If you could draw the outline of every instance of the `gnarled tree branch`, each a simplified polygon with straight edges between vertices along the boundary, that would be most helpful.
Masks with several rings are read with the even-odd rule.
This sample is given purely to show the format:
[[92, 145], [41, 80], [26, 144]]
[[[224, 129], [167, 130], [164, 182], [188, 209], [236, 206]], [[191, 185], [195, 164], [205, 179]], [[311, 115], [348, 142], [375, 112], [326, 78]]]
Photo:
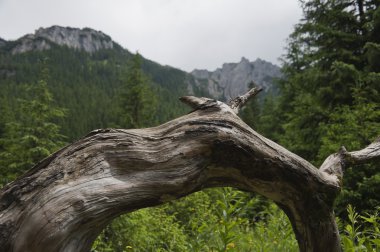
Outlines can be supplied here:
[[363, 149], [358, 151], [348, 152], [344, 152], [345, 160], [347, 164], [353, 165], [362, 163], [366, 163], [370, 161], [379, 160], [380, 156], [380, 137], [367, 147]]
[[238, 114], [239, 110], [252, 98], [260, 92], [262, 91], [262, 88], [257, 86], [253, 83], [254, 87], [251, 89], [245, 94], [241, 96], [239, 96], [231, 100], [228, 104], [235, 113]]
[[372, 143], [364, 149], [358, 151], [348, 152], [345, 147], [342, 146], [338, 153], [333, 154], [328, 157], [323, 163], [319, 169], [320, 171], [324, 173], [331, 178], [332, 182], [336, 182], [338, 187], [342, 184], [343, 172], [346, 167], [350, 165], [356, 165], [370, 162], [376, 160], [380, 160], [380, 137]]
[[181, 99], [195, 110], [189, 114], [153, 128], [125, 130], [121, 129], [108, 129], [94, 131], [83, 138], [48, 157], [15, 181], [5, 186], [0, 192], [0, 247], [5, 251], [89, 251], [92, 243], [104, 227], [116, 216], [142, 208], [157, 205], [209, 187], [222, 186], [231, 186], [244, 190], [259, 193], [271, 199], [283, 209], [292, 223], [301, 251], [341, 251], [339, 237], [334, 217], [333, 203], [340, 190], [341, 165], [343, 160], [361, 160], [376, 158], [379, 154], [379, 145], [375, 144], [356, 152], [341, 152], [327, 159], [319, 170], [310, 163], [254, 131], [235, 114], [247, 100], [257, 92], [252, 90], [229, 106], [221, 102], [205, 98], [186, 97]]

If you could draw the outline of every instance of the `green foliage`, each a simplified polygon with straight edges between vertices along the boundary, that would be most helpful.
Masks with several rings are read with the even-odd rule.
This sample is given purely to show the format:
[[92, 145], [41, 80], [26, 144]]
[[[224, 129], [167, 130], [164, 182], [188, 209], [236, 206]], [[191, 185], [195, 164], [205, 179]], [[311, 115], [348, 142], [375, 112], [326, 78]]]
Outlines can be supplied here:
[[[319, 159], [322, 160], [330, 154], [337, 151], [343, 145], [349, 150], [357, 150], [369, 144], [378, 136], [380, 127], [380, 109], [379, 104], [368, 102], [366, 98], [359, 95], [355, 95], [354, 104], [351, 106], [346, 105], [338, 107], [331, 113], [328, 123], [322, 123], [321, 130], [325, 133], [321, 139], [322, 144], [319, 150]], [[376, 206], [380, 205], [379, 191], [380, 185], [380, 169], [379, 164], [374, 162], [373, 164], [362, 165], [354, 167], [350, 167], [345, 171], [344, 178], [344, 185], [343, 190], [337, 202], [338, 214], [341, 215], [347, 204], [354, 202], [359, 211], [369, 210]]]
[[[380, 135], [380, 119], [379, 114], [380, 94], [380, 79], [378, 63], [380, 59], [380, 39], [378, 31], [380, 31], [380, 13], [378, 1], [351, 1], [347, 0], [329, 1], [308, 0], [301, 1], [304, 17], [296, 26], [289, 38], [287, 52], [283, 60], [283, 70], [285, 78], [278, 83], [280, 96], [276, 102], [264, 103], [264, 108], [260, 111], [267, 111], [262, 120], [258, 120], [257, 128], [270, 138], [276, 140], [282, 145], [316, 165], [320, 165], [327, 156], [338, 151], [343, 144], [349, 151], [363, 148]], [[378, 190], [380, 183], [378, 176], [380, 172], [380, 167], [376, 162], [353, 169], [348, 168], [344, 176], [343, 192], [337, 201], [337, 213], [342, 216], [348, 203], [354, 204], [360, 211], [371, 210], [380, 203]]]
[[117, 252], [128, 251], [183, 251], [189, 251], [186, 240], [186, 236], [176, 221], [174, 216], [166, 215], [164, 206], [159, 208], [152, 208], [140, 210], [127, 215], [123, 215], [112, 222], [112, 224], [107, 227], [97, 239], [93, 246], [93, 251], [113, 251]]
[[13, 118], [4, 124], [4, 131], [0, 139], [1, 150], [0, 153], [0, 172], [2, 181], [0, 183], [4, 184], [12, 180], [41, 160], [64, 145], [64, 137], [60, 133], [60, 128], [54, 121], [65, 116], [65, 110], [54, 105], [54, 101], [47, 84], [48, 78], [47, 68], [43, 68], [41, 79], [36, 83], [24, 85], [22, 97], [19, 97], [15, 105]]
[[[212, 208], [204, 209], [208, 212], [207, 216], [203, 216], [201, 222], [198, 220], [199, 225], [194, 229], [193, 227], [193, 233], [198, 235], [191, 245], [193, 251], [239, 251], [244, 245], [244, 238], [245, 228], [249, 222], [243, 215], [245, 212], [244, 208], [250, 204], [246, 201], [250, 199], [243, 192], [229, 188], [223, 188], [219, 189], [213, 189], [205, 192], [210, 199], [209, 204]], [[194, 211], [202, 214], [201, 210]]]
[[[262, 102], [262, 107], [256, 120], [258, 121], [256, 125], [256, 130], [261, 134], [265, 136], [271, 136], [271, 140], [276, 141], [279, 139], [282, 134], [281, 121], [282, 116], [279, 112], [279, 101], [278, 96], [271, 95], [267, 95], [264, 99], [263, 104]], [[245, 120], [243, 116], [244, 122]]]
[[169, 203], [166, 211], [168, 215], [175, 216], [176, 220], [187, 235], [187, 240], [189, 248], [189, 251], [204, 251], [209, 249], [209, 245], [215, 236], [215, 232], [209, 227], [218, 222], [218, 219], [215, 213], [217, 207], [213, 198], [213, 190], [204, 190], [206, 191], [197, 192], [184, 198], [174, 201]]
[[[52, 45], [51, 50], [41, 51], [31, 51], [26, 53], [13, 55], [8, 50], [0, 51], [0, 110], [2, 101], [6, 100], [7, 105], [10, 109], [12, 116], [16, 98], [21, 91], [23, 83], [37, 83], [40, 70], [43, 66], [40, 58], [49, 58], [49, 70], [52, 77], [49, 81], [49, 90], [55, 98], [57, 106], [67, 108], [68, 112], [65, 118], [57, 119], [56, 123], [61, 126], [62, 134], [66, 136], [69, 142], [83, 136], [93, 129], [121, 126], [118, 108], [120, 100], [120, 93], [125, 82], [134, 55], [124, 49], [118, 48], [111, 50], [101, 50], [91, 54], [61, 46]], [[156, 97], [154, 123], [162, 123], [185, 113], [189, 110], [178, 101], [178, 97], [187, 95], [188, 74], [180, 70], [158, 64], [142, 58], [141, 63], [143, 74]], [[2, 127], [3, 113], [0, 117], [0, 133]]]
[[149, 81], [143, 72], [141, 67], [142, 61], [141, 57], [137, 52], [136, 55], [132, 58], [130, 66], [126, 74], [126, 77], [120, 93], [120, 111], [118, 116], [122, 126], [126, 128], [139, 128], [151, 125], [155, 123], [156, 113], [157, 99], [152, 86], [147, 82]]
[[[183, 95], [188, 95], [187, 85], [195, 81], [184, 72], [167, 66], [162, 66], [121, 49], [103, 50], [90, 54], [55, 45], [51, 50], [13, 55], [8, 51], [14, 46], [10, 43], [0, 51], [0, 166], [0, 176], [6, 183], [63, 144], [58, 124], [70, 141], [94, 129], [118, 125], [125, 127], [142, 127], [163, 122], [183, 114], [187, 111], [176, 99]], [[283, 70], [285, 77], [278, 85], [280, 97], [269, 96], [261, 103], [253, 101], [241, 112], [247, 123], [266, 136], [275, 140], [305, 158], [319, 164], [324, 158], [344, 145], [350, 150], [362, 148], [380, 134], [379, 106], [380, 102], [380, 9], [377, 1], [351, 1], [345, 0], [329, 1], [309, 0], [300, 2], [304, 12], [304, 18], [289, 37], [288, 51], [284, 58]], [[229, 188], [205, 190], [157, 208], [145, 209], [116, 218], [101, 234], [93, 245], [93, 251], [297, 251], [297, 245], [287, 217], [274, 205], [256, 196]], [[346, 251], [379, 250], [379, 219], [378, 212], [367, 215], [356, 214], [350, 207], [348, 218], [344, 216], [345, 206], [351, 201], [360, 211], [373, 209], [380, 204], [380, 167], [376, 163], [348, 169], [345, 173], [343, 192], [337, 203], [338, 212], [343, 220], [348, 219], [349, 224], [343, 224], [342, 243]], [[50, 73], [54, 78], [37, 77], [43, 65], [39, 59], [48, 56]], [[206, 96], [205, 87], [195, 87], [196, 94]], [[67, 116], [63, 118], [64, 113], [59, 107], [68, 108]], [[357, 6], [359, 2], [363, 4], [362, 10]], [[121, 110], [116, 109], [120, 104]]]
[[[103, 231], [94, 244], [92, 251], [206, 251], [297, 251], [297, 244], [290, 224], [286, 216], [275, 205], [264, 202], [259, 197], [230, 188], [222, 188], [218, 189], [208, 189], [158, 207], [140, 210], [123, 216], [117, 219]], [[251, 212], [256, 210], [254, 217]]]
[[380, 220], [379, 209], [372, 214], [366, 214], [362, 215], [357, 213], [354, 208], [349, 204], [347, 208], [348, 218], [349, 222], [345, 225], [343, 230], [339, 232], [341, 232], [342, 247], [343, 247], [344, 251], [350, 252], [369, 251], [380, 251]]
[[236, 244], [239, 238], [238, 232], [240, 227], [244, 222], [244, 220], [238, 216], [241, 209], [244, 205], [244, 197], [240, 197], [240, 192], [227, 187], [226, 189], [220, 193], [219, 199], [216, 201], [219, 210], [217, 213], [219, 221], [218, 229], [217, 227], [218, 233], [219, 243], [217, 247], [216, 246], [216, 251], [225, 251], [236, 248], [237, 246]]
[[[246, 103], [242, 110], [243, 111], [240, 111], [239, 115], [244, 121], [246, 123], [251, 127], [254, 129], [257, 129], [259, 119], [260, 111], [259, 106], [260, 108], [259, 103], [257, 99], [250, 99], [247, 104]], [[248, 88], [251, 89], [254, 87], [254, 83], [252, 81], [250, 84], [249, 82]]]
[[257, 196], [252, 197], [252, 195], [232, 188], [224, 188], [220, 189], [214, 189], [213, 193], [216, 194], [216, 206], [215, 213], [218, 218], [216, 223], [212, 223], [209, 227], [209, 232], [215, 235], [208, 241], [204, 241], [208, 246], [199, 251], [297, 251], [298, 247], [289, 221], [283, 212], [273, 204], [268, 204]]
[[262, 221], [257, 223], [251, 235], [252, 239], [253, 240], [249, 240], [249, 247], [247, 247], [242, 251], [298, 251], [298, 245], [296, 240], [290, 223], [287, 217], [279, 208], [273, 204], [262, 213], [268, 214], [265, 222]]

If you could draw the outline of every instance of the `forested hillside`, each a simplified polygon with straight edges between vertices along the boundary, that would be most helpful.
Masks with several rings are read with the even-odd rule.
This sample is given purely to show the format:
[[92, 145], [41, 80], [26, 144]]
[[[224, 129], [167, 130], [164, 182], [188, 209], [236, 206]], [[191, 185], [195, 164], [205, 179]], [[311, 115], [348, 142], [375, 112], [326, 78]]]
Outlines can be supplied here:
[[[0, 40], [0, 184], [5, 184], [43, 158], [70, 142], [97, 128], [116, 127], [146, 127], [159, 124], [189, 111], [178, 102], [178, 97], [193, 92], [197, 95], [209, 96], [209, 88], [187, 73], [171, 67], [163, 66], [124, 49], [115, 43], [111, 48], [99, 48], [90, 52], [63, 44], [50, 43], [45, 37], [28, 37], [28, 42]], [[286, 53], [283, 57], [282, 73], [284, 77], [276, 83], [276, 94], [266, 96], [263, 102], [252, 101], [240, 114], [245, 121], [260, 133], [319, 166], [326, 156], [339, 150], [343, 145], [349, 150], [361, 149], [380, 136], [380, 3], [373, 0], [349, 0], [327, 1], [310, 0], [300, 1], [304, 16], [289, 36]], [[297, 251], [297, 245], [288, 220], [274, 204], [263, 199], [259, 196], [241, 192], [231, 188], [205, 190], [160, 207], [141, 210], [119, 217], [103, 231], [93, 246], [93, 251]], [[380, 165], [377, 161], [372, 163], [345, 170], [343, 190], [335, 203], [340, 225], [343, 246], [346, 251], [379, 251]], [[92, 39], [92, 34], [82, 40]]]
[[[6, 44], [2, 49], [0, 60], [0, 69], [1, 77], [0, 81], [2, 100], [8, 106], [14, 106], [13, 103], [21, 93], [22, 85], [38, 82], [42, 68], [47, 67], [49, 71], [48, 85], [58, 106], [67, 109], [67, 114], [65, 118], [57, 122], [62, 128], [62, 132], [70, 141], [85, 134], [93, 129], [116, 126], [115, 109], [117, 101], [117, 95], [127, 72], [128, 64], [133, 54], [119, 47], [114, 49], [102, 49], [91, 54], [83, 51], [74, 50], [64, 46], [52, 45], [51, 50], [37, 51], [31, 51], [19, 54], [11, 54]], [[160, 65], [143, 58], [142, 65], [144, 72], [149, 79], [149, 84], [157, 95], [160, 104], [155, 119], [155, 123], [166, 121], [185, 112], [185, 108], [177, 102], [179, 96], [187, 95], [187, 86], [185, 82], [190, 76], [186, 73], [177, 69]]]

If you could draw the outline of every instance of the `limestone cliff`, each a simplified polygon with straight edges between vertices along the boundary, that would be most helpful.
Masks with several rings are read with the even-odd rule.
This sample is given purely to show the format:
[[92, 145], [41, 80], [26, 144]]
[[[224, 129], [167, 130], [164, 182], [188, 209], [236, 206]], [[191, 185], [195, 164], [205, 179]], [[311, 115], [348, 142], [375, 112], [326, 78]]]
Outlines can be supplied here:
[[266, 92], [270, 91], [272, 87], [273, 78], [281, 78], [282, 75], [279, 67], [268, 62], [260, 59], [251, 62], [247, 59], [243, 57], [239, 63], [225, 63], [221, 68], [217, 68], [215, 71], [201, 70], [194, 70], [190, 73], [195, 79], [195, 83], [198, 87], [205, 88], [213, 96], [224, 100], [228, 100], [232, 97], [235, 97], [246, 92], [248, 88], [248, 84], [253, 81], [263, 87]]
[[[259, 59], [252, 62], [243, 57], [239, 63], [226, 63], [214, 71], [202, 70], [194, 70], [190, 73], [183, 73], [186, 77], [183, 84], [187, 86], [187, 94], [194, 94], [208, 96], [225, 101], [242, 94], [246, 92], [248, 88], [248, 84], [253, 81], [262, 86], [265, 92], [269, 92], [273, 91], [273, 78], [281, 78], [280, 68], [266, 61]], [[119, 49], [125, 51], [118, 44], [112, 41], [111, 37], [102, 32], [87, 28], [82, 29], [76, 28], [56, 26], [45, 28], [40, 28], [32, 34], [28, 34], [14, 41], [6, 41], [0, 38], [0, 48], [14, 54], [18, 54], [30, 51], [41, 51], [50, 49], [55, 46], [66, 46], [72, 49], [93, 53], [102, 49]], [[8, 69], [7, 76], [11, 73]]]
[[40, 51], [50, 49], [53, 43], [62, 46], [67, 46], [67, 47], [92, 53], [101, 49], [111, 49], [114, 47], [114, 43], [110, 37], [100, 31], [96, 31], [89, 28], [80, 29], [67, 27], [55, 26], [47, 28], [41, 28], [36, 30], [34, 34], [27, 34], [16, 41], [16, 45], [12, 49], [13, 54], [23, 53], [29, 51], [36, 50]]

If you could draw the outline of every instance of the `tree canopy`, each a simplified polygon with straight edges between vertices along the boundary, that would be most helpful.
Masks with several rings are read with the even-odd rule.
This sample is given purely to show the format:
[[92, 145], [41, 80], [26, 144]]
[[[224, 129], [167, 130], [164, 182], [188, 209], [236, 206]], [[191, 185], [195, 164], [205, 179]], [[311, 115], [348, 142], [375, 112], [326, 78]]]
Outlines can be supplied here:
[[[380, 23], [379, 1], [363, 0], [351, 1], [345, 0], [327, 1], [311, 0], [301, 2], [304, 16], [289, 38], [287, 52], [283, 58], [283, 70], [285, 77], [279, 84], [280, 90], [280, 96], [277, 101], [270, 102], [264, 107], [265, 111], [272, 108], [272, 120], [268, 120], [268, 115], [264, 114], [265, 121], [267, 125], [263, 125], [264, 133], [278, 141], [282, 144], [303, 157], [312, 160], [316, 164], [320, 164], [329, 153], [343, 145], [349, 148], [359, 148], [368, 144], [380, 135], [380, 74], [378, 64], [380, 60], [380, 39], [379, 35]], [[338, 211], [342, 213], [349, 202], [358, 207], [360, 211], [373, 209], [380, 204], [380, 199], [375, 188], [380, 188], [380, 181], [378, 177], [380, 167], [378, 163], [354, 169], [349, 168], [346, 172], [344, 191], [338, 203]]]
[[[123, 50], [104, 50], [89, 54], [64, 47], [52, 46], [52, 50], [14, 55], [6, 52], [3, 47], [0, 51], [0, 172], [1, 184], [7, 183], [62, 146], [64, 142], [70, 142], [96, 128], [116, 127], [135, 128], [150, 126], [169, 120], [188, 111], [178, 103], [177, 98], [182, 95], [187, 95], [186, 83], [191, 82], [190, 76], [180, 70], [160, 65]], [[254, 101], [240, 114], [246, 122], [263, 135], [276, 141], [316, 165], [320, 165], [329, 154], [337, 151], [343, 145], [349, 150], [362, 149], [380, 135], [380, 14], [379, 1], [371, 0], [309, 0], [300, 2], [304, 15], [288, 39], [287, 51], [283, 58], [284, 79], [278, 82], [278, 93], [268, 96], [261, 102]], [[295, 250], [296, 244], [289, 222], [274, 205], [252, 194], [245, 193], [229, 188], [221, 189], [209, 189], [152, 210], [142, 210], [116, 219], [100, 235], [92, 248], [97, 251], [145, 251], [151, 249], [166, 251], [234, 251], [258, 250], [265, 248], [276, 251], [283, 249]], [[375, 249], [379, 218], [376, 209], [380, 204], [380, 167], [377, 161], [364, 165], [347, 168], [344, 173], [343, 190], [338, 199], [335, 208], [344, 223], [340, 229], [346, 250], [366, 246]], [[361, 215], [355, 214], [351, 206], [346, 216], [347, 204], [352, 204]], [[193, 89], [203, 96], [207, 96], [207, 91]], [[360, 228], [355, 225], [364, 220], [368, 221]], [[48, 65], [39, 59], [49, 57]], [[361, 230], [368, 228], [372, 230], [370, 235]], [[374, 215], [366, 216], [366, 211], [371, 211]]]
[[25, 172], [41, 160], [56, 151], [64, 145], [65, 138], [60, 132], [60, 126], [55, 122], [59, 119], [65, 117], [65, 110], [56, 106], [52, 95], [48, 87], [49, 74], [47, 66], [41, 69], [40, 79], [35, 83], [30, 83], [24, 84], [22, 89], [23, 93], [22, 97], [18, 98], [13, 109], [13, 117], [5, 124], [4, 131], [0, 139], [0, 145], [2, 149], [0, 153], [0, 169], [1, 179], [0, 183], [5, 184]]

